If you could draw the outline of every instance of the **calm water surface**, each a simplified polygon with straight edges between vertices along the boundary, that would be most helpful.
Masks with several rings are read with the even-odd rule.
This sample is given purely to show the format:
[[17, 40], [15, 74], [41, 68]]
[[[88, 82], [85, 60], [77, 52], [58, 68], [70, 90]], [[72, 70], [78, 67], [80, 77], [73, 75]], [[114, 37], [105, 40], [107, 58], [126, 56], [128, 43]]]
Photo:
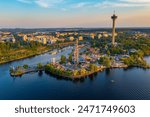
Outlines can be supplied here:
[[[23, 77], [16, 78], [12, 78], [9, 74], [9, 68], [10, 66], [14, 66], [26, 64], [34, 65], [40, 62], [45, 63], [49, 62], [52, 56], [47, 53], [45, 54], [30, 58], [9, 63], [1, 65], [0, 66], [0, 99], [7, 99], [7, 100], [11, 99], [16, 100], [16, 99], [23, 100], [30, 100], [28, 99], [38, 100], [47, 99], [45, 100], [58, 99], [64, 99], [62, 100], [71, 99], [103, 99], [111, 100], [118, 99], [150, 99], [150, 70], [146, 70], [138, 68], [133, 68], [125, 70], [123, 69], [116, 69], [106, 70], [88, 78], [84, 79], [80, 81], [75, 81], [63, 80], [59, 79], [47, 74], [43, 73], [32, 73], [21, 76]], [[59, 54], [68, 55], [71, 51], [70, 49]], [[146, 60], [150, 62], [150, 57], [146, 57]], [[57, 57], [57, 55], [54, 56]], [[111, 81], [113, 80], [114, 82]]]

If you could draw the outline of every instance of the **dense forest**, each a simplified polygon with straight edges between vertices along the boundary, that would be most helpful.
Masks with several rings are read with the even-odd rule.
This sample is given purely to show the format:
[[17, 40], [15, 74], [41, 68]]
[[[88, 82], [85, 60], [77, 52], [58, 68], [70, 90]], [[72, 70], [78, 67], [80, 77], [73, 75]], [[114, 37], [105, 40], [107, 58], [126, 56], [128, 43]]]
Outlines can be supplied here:
[[15, 43], [0, 43], [0, 63], [4, 63], [9, 61], [13, 61], [14, 60], [23, 58], [32, 56], [38, 54], [39, 54], [49, 49], [49, 47], [43, 45], [37, 42], [29, 42], [31, 43], [22, 41], [18, 41]]

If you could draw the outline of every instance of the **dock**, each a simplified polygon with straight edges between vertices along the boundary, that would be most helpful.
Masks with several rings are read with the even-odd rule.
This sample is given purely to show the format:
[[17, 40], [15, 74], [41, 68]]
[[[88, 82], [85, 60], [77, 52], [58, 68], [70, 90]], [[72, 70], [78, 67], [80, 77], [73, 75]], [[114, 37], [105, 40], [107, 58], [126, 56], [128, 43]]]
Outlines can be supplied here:
[[13, 77], [16, 77], [21, 76], [25, 74], [33, 72], [44, 71], [43, 67], [42, 69], [39, 69], [35, 67], [26, 69], [22, 68], [16, 69], [14, 71], [10, 71], [10, 75]]

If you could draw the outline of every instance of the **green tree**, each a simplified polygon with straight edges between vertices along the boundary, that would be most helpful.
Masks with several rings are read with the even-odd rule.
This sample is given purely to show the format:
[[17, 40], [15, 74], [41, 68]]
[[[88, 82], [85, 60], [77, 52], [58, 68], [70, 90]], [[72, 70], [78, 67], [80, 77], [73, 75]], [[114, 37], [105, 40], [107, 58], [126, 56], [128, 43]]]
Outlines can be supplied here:
[[38, 69], [42, 69], [43, 67], [44, 66], [40, 63], [38, 63], [37, 66]]
[[104, 60], [104, 64], [108, 69], [111, 65], [111, 60], [108, 58], [107, 58]]
[[97, 71], [98, 70], [98, 66], [94, 64], [90, 64], [89, 68], [90, 66], [90, 71]]
[[99, 61], [99, 63], [107, 67], [108, 69], [111, 65], [111, 61], [109, 57], [101, 57]]
[[29, 66], [26, 64], [24, 64], [23, 67], [24, 69], [28, 69]]
[[137, 53], [138, 57], [143, 58], [144, 54], [142, 51], [138, 51]]
[[87, 73], [86, 69], [82, 68], [80, 71], [80, 75], [85, 75]]
[[63, 54], [61, 57], [60, 63], [63, 64], [67, 63], [66, 62], [66, 58]]
[[111, 51], [107, 50], [107, 55], [110, 56], [110, 52]]
[[70, 54], [68, 60], [70, 62], [74, 61], [73, 60], [72, 54]]
[[77, 76], [79, 74], [78, 70], [74, 70], [73, 73], [74, 76]]

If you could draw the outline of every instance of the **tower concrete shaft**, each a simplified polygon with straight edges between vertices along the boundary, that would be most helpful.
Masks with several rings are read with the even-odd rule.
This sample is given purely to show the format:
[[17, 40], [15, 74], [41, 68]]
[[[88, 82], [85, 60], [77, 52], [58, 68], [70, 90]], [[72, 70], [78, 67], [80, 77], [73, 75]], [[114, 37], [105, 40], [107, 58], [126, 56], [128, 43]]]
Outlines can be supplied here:
[[113, 21], [112, 34], [112, 45], [115, 45], [115, 39], [116, 27], [115, 28], [116, 24], [116, 20], [118, 17], [114, 14], [111, 18]]

